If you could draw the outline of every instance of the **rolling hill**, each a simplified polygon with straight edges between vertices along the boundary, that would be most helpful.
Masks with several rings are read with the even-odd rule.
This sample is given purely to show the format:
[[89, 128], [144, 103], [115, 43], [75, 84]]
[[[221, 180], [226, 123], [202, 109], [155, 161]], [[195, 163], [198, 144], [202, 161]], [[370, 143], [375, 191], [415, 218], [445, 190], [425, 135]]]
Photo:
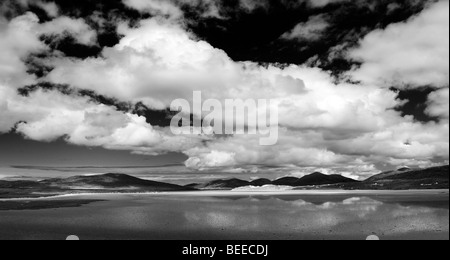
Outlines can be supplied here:
[[381, 173], [370, 178], [361, 183], [362, 187], [376, 189], [374, 188], [391, 189], [449, 189], [449, 166], [442, 166], [440, 167], [434, 167], [426, 169], [413, 169], [405, 168], [395, 171]]
[[362, 182], [356, 183], [346, 183], [330, 186], [326, 188], [333, 189], [360, 190], [401, 190], [424, 189], [449, 189], [449, 166], [443, 166], [439, 167], [435, 167], [424, 169], [417, 169], [403, 168], [398, 170], [385, 172], [379, 174], [371, 177]]
[[400, 190], [423, 189], [449, 189], [449, 166], [443, 166], [424, 169], [414, 169], [406, 168], [381, 173], [361, 182], [338, 175], [327, 175], [317, 172], [300, 178], [292, 177], [285, 177], [273, 181], [266, 179], [260, 179], [248, 181], [238, 179], [216, 180], [202, 184], [192, 184], [184, 186], [146, 180], [123, 174], [110, 174], [86, 176], [77, 176], [68, 178], [48, 179], [40, 181], [14, 181], [0, 180], [0, 198], [24, 198], [52, 196], [64, 194], [93, 193], [127, 193], [188, 191], [203, 190], [228, 190], [248, 186], [255, 186], [259, 187], [267, 185], [290, 186], [300, 189], [332, 189], [355, 190]]
[[77, 176], [68, 178], [48, 179], [41, 181], [0, 181], [0, 198], [22, 198], [45, 197], [65, 194], [92, 193], [111, 193], [109, 192], [119, 193], [134, 192], [132, 193], [155, 192], [192, 191], [194, 188], [178, 186], [177, 185], [145, 180], [123, 174], [103, 174], [105, 175], [82, 176]]
[[208, 189], [212, 190], [221, 189], [233, 189], [248, 186], [254, 186], [259, 187], [267, 185], [286, 186], [298, 187], [311, 186], [325, 185], [329, 184], [348, 183], [354, 183], [358, 181], [344, 177], [340, 175], [327, 175], [317, 172], [310, 175], [305, 176], [301, 178], [291, 177], [286, 177], [271, 181], [267, 179], [260, 179], [250, 182], [237, 179], [221, 180], [216, 180], [208, 183], [202, 184], [191, 184], [186, 187], [194, 187], [198, 189]]
[[267, 185], [271, 185], [272, 183], [272, 181], [268, 179], [256, 179], [258, 180], [254, 180], [250, 182], [250, 185], [253, 186], [259, 187]]
[[385, 172], [374, 176], [366, 180], [369, 182], [384, 180], [399, 180], [432, 179], [449, 179], [449, 166], [443, 166], [441, 167], [436, 167], [425, 169], [417, 169], [403, 168], [396, 171]]
[[327, 175], [317, 172], [314, 173], [301, 178], [289, 177], [282, 178], [274, 181], [273, 184], [275, 185], [292, 186], [296, 187], [309, 186], [326, 185], [330, 184], [347, 183], [354, 183], [358, 181], [339, 175]]
[[202, 184], [190, 185], [186, 186], [189, 187], [193, 187], [197, 189], [203, 189], [220, 190], [224, 190], [237, 188], [240, 187], [249, 186], [252, 184], [249, 182], [234, 178], [234, 179], [219, 180], [215, 180], [207, 183]]
[[52, 187], [57, 187], [63, 189], [94, 189], [92, 190], [99, 189], [99, 190], [106, 189], [120, 189], [150, 191], [181, 191], [192, 190], [192, 189], [176, 185], [146, 180], [123, 174], [103, 174], [105, 175], [82, 176], [78, 176], [62, 179], [50, 179], [39, 182]]
[[364, 181], [358, 181], [339, 175], [327, 175], [317, 172], [300, 178], [292, 177], [285, 177], [272, 181], [265, 179], [261, 179], [250, 182], [237, 179], [223, 180], [217, 180], [203, 184], [196, 184], [188, 185], [188, 187], [204, 190], [222, 190], [233, 189], [248, 186], [256, 186], [258, 187], [266, 185], [289, 186], [295, 187], [298, 189], [334, 189], [357, 190], [397, 190], [420, 189], [449, 189], [449, 166], [442, 166], [440, 167], [434, 167], [426, 169], [411, 169], [406, 167], [393, 171], [384, 172], [369, 178]]

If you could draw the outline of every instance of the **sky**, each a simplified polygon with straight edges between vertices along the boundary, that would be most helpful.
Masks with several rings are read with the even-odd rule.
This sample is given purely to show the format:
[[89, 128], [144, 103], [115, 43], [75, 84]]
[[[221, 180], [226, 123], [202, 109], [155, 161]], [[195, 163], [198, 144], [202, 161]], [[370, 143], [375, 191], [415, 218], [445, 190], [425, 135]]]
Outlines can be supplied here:
[[[194, 172], [245, 173], [268, 176], [268, 169], [285, 170], [294, 175], [302, 175], [316, 171], [362, 179], [384, 170], [402, 167], [428, 167], [449, 163], [449, 0], [443, 0], [223, 0], [3, 0], [0, 4], [0, 165], [73, 166], [132, 166], [181, 165]], [[170, 103], [176, 99], [192, 100], [193, 91], [201, 91], [204, 99], [272, 99], [279, 105], [279, 139], [275, 146], [260, 146], [259, 135], [174, 135], [169, 128], [173, 113], [169, 112]]]

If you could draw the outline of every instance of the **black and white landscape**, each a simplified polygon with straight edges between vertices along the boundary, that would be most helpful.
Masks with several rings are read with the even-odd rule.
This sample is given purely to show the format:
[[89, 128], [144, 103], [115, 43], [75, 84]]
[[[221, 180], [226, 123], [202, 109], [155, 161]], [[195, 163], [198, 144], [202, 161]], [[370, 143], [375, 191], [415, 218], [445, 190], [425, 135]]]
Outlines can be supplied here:
[[0, 239], [63, 239], [72, 234], [84, 239], [184, 239], [188, 240], [241, 239], [364, 239], [371, 234], [383, 239], [449, 239], [449, 0], [126, 0], [1, 0], [0, 5]]

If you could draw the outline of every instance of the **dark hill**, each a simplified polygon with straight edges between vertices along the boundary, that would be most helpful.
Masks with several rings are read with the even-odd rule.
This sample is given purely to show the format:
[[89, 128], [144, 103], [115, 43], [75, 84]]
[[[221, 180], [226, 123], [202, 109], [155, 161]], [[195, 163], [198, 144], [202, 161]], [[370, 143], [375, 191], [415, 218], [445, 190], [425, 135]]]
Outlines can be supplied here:
[[442, 166], [440, 167], [434, 167], [426, 169], [414, 169], [404, 168], [394, 171], [383, 172], [383, 173], [376, 175], [360, 183], [353, 183], [338, 185], [335, 188], [349, 189], [354, 190], [402, 190], [425, 189], [449, 189], [449, 166]]
[[296, 187], [307, 186], [314, 186], [334, 184], [345, 183], [354, 183], [358, 181], [339, 175], [327, 175], [317, 172], [310, 175], [307, 175], [301, 178], [289, 177], [282, 178], [272, 182], [276, 185], [292, 186]]
[[278, 179], [274, 181], [273, 182], [274, 185], [285, 186], [298, 186], [299, 182], [300, 179], [295, 177], [285, 177]]
[[250, 182], [251, 187], [252, 186], [261, 187], [267, 185], [271, 185], [272, 183], [272, 181], [268, 179], [256, 179], [258, 180], [254, 180]]
[[444, 166], [440, 167], [436, 167], [425, 169], [411, 170], [413, 169], [404, 170], [400, 170], [389, 172], [382, 173], [374, 176], [366, 180], [366, 181], [370, 182], [382, 180], [409, 180], [432, 179], [449, 179], [449, 166]]
[[362, 187], [357, 187], [355, 188], [369, 189], [367, 188], [374, 189], [400, 190], [413, 189], [449, 189], [449, 166], [442, 166], [440, 167], [434, 167], [426, 169], [418, 169], [400, 170], [382, 173], [374, 176], [368, 179], [362, 183]]
[[[219, 180], [215, 180], [207, 183], [194, 186], [196, 188], [199, 189], [232, 189], [246, 186], [250, 186], [252, 184], [249, 182], [234, 178], [234, 179]], [[189, 185], [187, 186], [189, 187], [193, 187], [193, 186]]]
[[317, 172], [303, 177], [299, 180], [299, 185], [297, 186], [304, 186], [323, 185], [333, 184], [344, 183], [355, 183], [358, 181], [339, 175], [327, 175], [320, 173]]
[[72, 189], [118, 189], [118, 193], [122, 189], [133, 189], [145, 191], [178, 191], [193, 190], [189, 188], [176, 185], [152, 181], [146, 180], [123, 174], [114, 174], [110, 173], [110, 174], [87, 176], [77, 176], [64, 179], [50, 179], [39, 182], [45, 184], [51, 187], [67, 188]]
[[191, 191], [196, 189], [189, 187], [184, 187], [176, 185], [164, 183], [145, 180], [122, 174], [104, 174], [106, 175], [84, 176], [78, 176], [61, 179], [49, 179], [41, 181], [0, 181], [0, 198], [24, 198], [45, 197], [66, 194], [72, 194], [83, 193], [87, 191], [91, 193], [107, 193], [112, 192], [116, 193], [133, 192], [141, 193], [142, 192], [160, 192], [183, 191]]

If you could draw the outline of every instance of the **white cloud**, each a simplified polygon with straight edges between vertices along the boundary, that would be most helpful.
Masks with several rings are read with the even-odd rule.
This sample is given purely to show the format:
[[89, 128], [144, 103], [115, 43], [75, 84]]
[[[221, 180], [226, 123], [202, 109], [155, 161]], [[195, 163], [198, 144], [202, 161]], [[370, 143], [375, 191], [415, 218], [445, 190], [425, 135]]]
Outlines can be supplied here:
[[[137, 10], [143, 13], [148, 13], [165, 17], [171, 19], [185, 19], [184, 15], [183, 8], [190, 8], [190, 11], [196, 12], [199, 17], [205, 18], [228, 19], [230, 18], [230, 13], [235, 12], [240, 12], [251, 13], [257, 10], [268, 10], [270, 7], [270, 2], [267, 0], [237, 0], [235, 9], [225, 8], [223, 5], [223, 1], [219, 0], [123, 0], [124, 4], [129, 7]], [[186, 22], [193, 23], [197, 22], [194, 20], [184, 21]]]
[[356, 178], [366, 178], [380, 171], [376, 169], [374, 165], [389, 165], [393, 166], [406, 165], [413, 167], [419, 165], [435, 165], [434, 158], [448, 160], [449, 154], [448, 123], [434, 124], [402, 123], [384, 130], [375, 131], [348, 138], [342, 137], [330, 139], [323, 135], [328, 130], [308, 131], [294, 131], [284, 130], [280, 131], [280, 138], [277, 145], [269, 147], [262, 147], [258, 145], [258, 136], [236, 136], [207, 143], [204, 147], [197, 147], [190, 149], [185, 152], [189, 157], [186, 166], [196, 169], [204, 170], [216, 167], [228, 167], [241, 168], [247, 165], [265, 165], [292, 166], [291, 171], [306, 174], [315, 171], [320, 171], [327, 174], [342, 173], [349, 177]]
[[320, 133], [309, 131], [300, 132], [296, 131], [290, 131], [286, 129], [282, 129], [280, 133], [280, 138], [277, 145], [266, 147], [259, 146], [259, 136], [236, 136], [207, 143], [204, 147], [195, 147], [185, 152], [190, 158], [187, 163], [188, 167], [200, 169], [206, 169], [211, 168], [215, 165], [223, 167], [227, 166], [232, 167], [251, 165], [292, 165], [296, 167], [331, 167], [336, 166], [354, 161], [352, 157], [342, 154], [338, 154], [328, 150]]
[[153, 129], [153, 127], [146, 122], [145, 118], [130, 114], [126, 114], [115, 111], [108, 107], [99, 107], [94, 110], [88, 111], [84, 111], [84, 120], [78, 125], [70, 136], [68, 141], [75, 144], [82, 144], [88, 146], [94, 144], [96, 145], [110, 148], [127, 146], [128, 147], [139, 147], [143, 146], [148, 147], [153, 147], [162, 141], [162, 135]]
[[17, 132], [32, 140], [50, 142], [62, 137], [66, 138], [68, 142], [78, 145], [99, 146], [109, 149], [116, 149], [133, 150], [146, 154], [163, 153], [169, 151], [179, 151], [189, 144], [202, 141], [199, 139], [183, 140], [187, 137], [174, 137], [167, 131], [163, 129], [155, 129], [146, 122], [145, 118], [130, 114], [119, 112], [112, 108], [97, 104], [90, 101], [86, 98], [75, 95], [65, 95], [57, 91], [46, 91], [40, 90], [30, 93], [28, 97], [18, 95], [17, 89], [26, 85], [37, 83], [35, 77], [28, 74], [23, 60], [30, 54], [49, 50], [39, 39], [40, 35], [50, 33], [57, 35], [68, 32], [81, 42], [86, 44], [91, 43], [95, 36], [82, 20], [74, 20], [64, 16], [40, 25], [37, 16], [31, 13], [14, 18], [10, 23], [0, 23], [0, 32], [0, 133], [9, 132], [15, 125]]
[[428, 99], [429, 105], [427, 109], [427, 113], [432, 116], [439, 117], [439, 118], [448, 120], [449, 118], [449, 88], [445, 88], [434, 92], [429, 95]]
[[10, 101], [8, 98], [13, 90], [4, 86], [0, 84], [0, 134], [5, 133], [9, 131], [13, 128], [17, 121], [17, 116], [9, 111]]
[[[203, 18], [207, 18], [228, 19], [227, 14], [227, 10], [224, 9], [220, 0], [123, 0], [124, 4], [129, 7], [144, 13], [149, 13], [158, 16], [174, 20], [181, 19], [179, 20], [185, 19], [183, 8], [189, 8]], [[241, 8], [238, 10], [243, 10], [247, 12], [250, 12], [259, 7], [266, 7], [266, 1], [240, 0], [239, 4]], [[187, 21], [187, 22], [194, 23], [197, 21]]]
[[141, 21], [140, 28], [120, 27], [120, 33], [126, 35], [117, 46], [103, 50], [103, 58], [97, 58], [82, 60], [75, 60], [59, 59], [54, 62], [56, 68], [48, 75], [48, 79], [54, 82], [67, 83], [81, 88], [90, 89], [102, 94], [125, 100], [141, 101], [154, 108], [167, 108], [174, 99], [181, 98], [191, 100], [193, 91], [202, 91], [205, 98], [215, 98], [224, 99], [238, 96], [244, 99], [248, 97], [256, 98], [255, 93], [260, 97], [278, 97], [288, 94], [301, 94], [304, 90], [303, 82], [299, 79], [280, 74], [281, 69], [274, 67], [264, 68], [251, 63], [237, 63], [232, 61], [224, 51], [215, 48], [206, 42], [197, 40], [178, 25], [171, 22], [154, 19]]
[[[292, 66], [286, 68], [281, 73], [286, 74], [304, 81], [306, 90], [302, 96], [286, 97], [281, 101], [280, 108], [280, 124], [299, 129], [315, 129], [319, 130], [328, 129], [333, 133], [337, 135], [342, 134], [349, 136], [366, 132], [376, 131], [397, 123], [406, 119], [400, 118], [398, 113], [392, 109], [401, 103], [396, 99], [396, 94], [388, 90], [370, 86], [359, 87], [354, 85], [342, 83], [338, 85], [333, 83], [333, 79], [328, 73], [315, 68], [309, 68]], [[291, 120], [294, 118], [298, 118], [298, 120]]]
[[349, 140], [339, 140], [333, 141], [328, 145], [331, 149], [339, 153], [350, 154], [356, 154], [377, 157], [375, 156], [390, 157], [400, 159], [414, 159], [429, 160], [435, 157], [449, 158], [449, 147], [448, 149], [449, 139], [448, 134], [449, 130], [449, 126], [448, 122], [443, 122], [439, 124], [433, 123], [424, 124], [409, 122], [400, 122], [397, 124], [389, 127], [384, 130], [364, 134], [356, 138]]
[[[83, 97], [72, 95], [64, 95], [56, 91], [36, 91], [25, 97], [17, 95], [17, 88], [37, 81], [34, 77], [27, 74], [23, 60], [29, 53], [49, 50], [39, 39], [40, 34], [71, 34], [82, 44], [95, 44], [95, 34], [83, 21], [61, 17], [40, 25], [36, 16], [30, 13], [0, 25], [0, 109], [0, 132], [7, 132], [19, 122], [16, 130], [27, 138], [42, 141], [51, 141], [62, 137], [73, 145], [95, 146], [118, 150], [128, 150], [138, 154], [153, 155], [169, 152], [182, 152], [189, 157], [186, 166], [195, 169], [227, 168], [229, 172], [238, 169], [254, 171], [254, 165], [275, 165], [285, 167], [287, 174], [294, 172], [299, 174], [307, 170], [319, 170], [330, 174], [340, 172], [346, 176], [364, 178], [376, 172], [375, 165], [383, 164], [400, 165], [431, 165], [436, 159], [445, 160], [449, 159], [448, 88], [430, 94], [428, 113], [443, 119], [438, 123], [423, 124], [414, 121], [412, 117], [403, 117], [393, 109], [401, 103], [393, 92], [369, 76], [362, 84], [336, 83], [330, 74], [318, 68], [292, 65], [280, 67], [275, 65], [261, 66], [252, 62], [235, 62], [223, 51], [214, 47], [187, 31], [180, 19], [166, 19], [176, 17], [175, 12], [161, 1], [151, 1], [156, 17], [142, 21], [136, 26], [131, 28], [125, 24], [119, 26], [119, 33], [124, 36], [116, 46], [105, 48], [99, 57], [82, 60], [58, 56], [45, 60], [56, 68], [44, 79], [56, 83], [65, 83], [124, 101], [136, 102], [141, 101], [150, 107], [162, 109], [178, 98], [191, 99], [193, 91], [201, 90], [205, 98], [227, 99], [232, 98], [275, 99], [280, 105], [280, 137], [277, 145], [265, 148], [259, 145], [260, 135], [247, 135], [216, 138], [209, 136], [173, 136], [168, 128], [155, 127], [147, 123], [145, 118], [94, 103]], [[407, 23], [395, 25], [382, 32], [374, 33], [377, 44], [374, 48], [401, 50], [396, 39], [409, 34], [409, 24], [421, 20], [428, 21], [431, 8]], [[421, 63], [419, 72], [425, 74], [435, 68], [435, 63]], [[376, 66], [382, 72], [384, 62], [392, 62], [387, 58], [374, 55]], [[375, 61], [365, 60], [361, 70], [354, 71], [353, 77], [364, 75], [364, 69]], [[440, 74], [438, 69], [435, 77], [427, 77], [428, 84], [440, 82]], [[393, 43], [384, 43], [392, 40], [387, 32], [395, 29], [397, 33]], [[418, 39], [412, 38], [410, 51], [414, 52]], [[386, 74], [385, 81], [396, 80], [396, 75]], [[419, 64], [412, 60], [407, 72]], [[430, 55], [435, 52], [434, 43], [429, 46]], [[395, 59], [390, 66], [398, 66]], [[359, 50], [367, 48], [364, 43]], [[408, 83], [414, 83], [415, 77]]]
[[[233, 62], [223, 51], [214, 48], [205, 42], [198, 41], [175, 24], [162, 22], [157, 20], [142, 21], [142, 26], [135, 29], [124, 27], [120, 30], [125, 36], [117, 46], [105, 50], [102, 58], [82, 60], [59, 60], [55, 61], [56, 69], [49, 74], [49, 80], [60, 83], [65, 83], [124, 100], [142, 101], [153, 108], [164, 108], [169, 106], [172, 101], [179, 98], [192, 99], [192, 92], [198, 90], [203, 91], [204, 98], [217, 98], [221, 100], [234, 97], [247, 98], [267, 98], [276, 99], [280, 102], [281, 125], [297, 128], [327, 128], [350, 133], [376, 130], [399, 121], [398, 113], [390, 109], [400, 104], [394, 92], [369, 86], [360, 89], [348, 84], [335, 85], [329, 73], [317, 69], [300, 66], [289, 66], [282, 69], [274, 66], [262, 67], [250, 62], [242, 63]], [[291, 120], [300, 116], [303, 120]]]
[[[186, 166], [190, 168], [201, 169], [215, 168], [217, 167], [232, 166], [236, 165], [235, 156], [237, 154], [221, 151], [217, 151], [213, 150], [206, 153], [196, 154], [196, 156], [190, 157], [186, 162]], [[194, 148], [192, 149], [196, 150], [199, 148]], [[193, 154], [196, 153], [192, 151], [191, 153]]]
[[[70, 33], [72, 33], [82, 42], [90, 41], [92, 34], [81, 20], [73, 20], [65, 17], [59, 18], [44, 24], [39, 24], [39, 18], [34, 14], [29, 12], [21, 16], [16, 17], [9, 22], [0, 21], [0, 107], [2, 108], [0, 120], [1, 125], [0, 132], [8, 132], [17, 122], [29, 120], [34, 115], [40, 114], [34, 107], [35, 103], [29, 102], [22, 97], [18, 97], [17, 89], [24, 86], [36, 83], [36, 77], [27, 73], [27, 68], [23, 61], [32, 53], [40, 53], [49, 51], [48, 47], [38, 39], [44, 33], [51, 33], [57, 35], [64, 32], [68, 28]], [[58, 113], [62, 111], [52, 111]], [[61, 130], [56, 128], [54, 130]], [[71, 23], [74, 22], [75, 26]]]
[[86, 99], [76, 99], [70, 96], [63, 95], [58, 92], [46, 92], [38, 91], [28, 98], [22, 97], [17, 97], [14, 101], [14, 106], [10, 107], [10, 111], [16, 114], [20, 115], [20, 119], [25, 122], [17, 124], [17, 132], [24, 134], [28, 138], [33, 140], [50, 142], [69, 134], [83, 119], [84, 115], [83, 110], [87, 109], [88, 105]]
[[54, 35], [58, 37], [62, 37], [67, 34], [73, 37], [78, 43], [86, 45], [95, 45], [97, 41], [97, 35], [95, 31], [82, 19], [75, 19], [63, 16], [61, 16], [49, 22], [43, 23], [38, 26], [38, 33], [44, 35]]
[[[280, 104], [280, 124], [287, 128], [281, 131], [278, 145], [271, 147], [259, 147], [259, 136], [236, 136], [223, 139], [212, 139], [202, 146], [196, 139], [192, 142], [183, 141], [182, 151], [191, 158], [185, 163], [189, 168], [202, 169], [221, 167], [237, 167], [252, 164], [294, 165], [298, 167], [332, 167], [341, 169], [345, 166], [373, 165], [388, 161], [392, 158], [401, 159], [419, 158], [428, 161], [438, 156], [448, 159], [448, 123], [423, 125], [414, 122], [412, 117], [403, 117], [392, 108], [401, 104], [394, 92], [376, 85], [354, 85], [345, 83], [335, 84], [330, 74], [319, 69], [293, 65], [282, 68], [270, 65], [265, 68], [251, 62], [234, 62], [222, 51], [186, 32], [184, 28], [173, 21], [157, 19], [142, 20], [138, 28], [120, 27], [120, 32], [124, 37], [117, 46], [105, 49], [101, 58], [82, 60], [57, 59], [54, 63], [56, 68], [49, 76], [49, 80], [60, 83], [66, 83], [124, 100], [141, 101], [154, 108], [166, 108], [174, 99], [183, 98], [191, 100], [193, 90], [202, 90], [205, 98], [215, 98], [222, 100], [232, 97], [247, 98], [275, 98]], [[131, 147], [133, 151], [143, 154], [154, 154], [155, 148]], [[358, 175], [357, 170], [347, 170], [348, 177]], [[358, 176], [367, 176], [360, 172]]]
[[270, 5], [269, 1], [265, 0], [240, 0], [240, 5], [241, 9], [247, 12], [252, 12], [258, 9], [267, 9], [271, 6]]
[[44, 34], [50, 34], [58, 37], [62, 34], [70, 34], [82, 44], [93, 44], [96, 38], [95, 32], [81, 19], [76, 20], [66, 17], [61, 17], [40, 25], [38, 17], [34, 14], [29, 12], [21, 16], [15, 18], [9, 22], [0, 21], [0, 83], [11, 85], [17, 88], [25, 85], [30, 84], [34, 81], [34, 77], [26, 73], [27, 69], [23, 61], [29, 54], [36, 53], [41, 53], [49, 50], [48, 46], [41, 42], [39, 37]]
[[35, 29], [39, 21], [36, 15], [30, 13], [25, 14], [25, 15], [18, 17], [7, 23], [0, 21], [0, 83], [13, 85], [17, 87], [26, 84], [28, 84], [33, 81], [33, 77], [26, 73], [26, 68], [22, 60], [26, 58], [30, 53], [35, 52], [44, 51], [47, 47], [39, 41]]
[[50, 2], [38, 0], [3, 0], [0, 4], [0, 14], [3, 14], [9, 11], [15, 12], [14, 7], [14, 5], [17, 5], [21, 7], [26, 9], [30, 7], [31, 6], [37, 7], [45, 11], [49, 17], [57, 17], [59, 13], [59, 8], [54, 2]]
[[350, 51], [349, 56], [363, 63], [363, 65], [349, 74], [356, 80], [360, 80], [366, 83], [375, 84], [387, 87], [395, 86], [412, 87], [433, 85], [440, 87], [449, 86], [449, 1], [443, 0], [429, 6], [425, 11], [405, 22], [391, 25], [384, 30], [378, 30], [371, 33], [364, 38], [360, 43], [360, 47]]
[[26, 97], [17, 95], [11, 91], [7, 93], [4, 92], [5, 88], [0, 88], [0, 105], [2, 109], [0, 113], [1, 132], [8, 132], [17, 122], [16, 131], [23, 134], [25, 138], [37, 141], [48, 142], [61, 138], [72, 144], [95, 147], [101, 147], [114, 150], [128, 150], [143, 154], [151, 155], [169, 152], [180, 152], [188, 146], [192, 147], [200, 144], [201, 138], [178, 137], [163, 129], [155, 128], [146, 122], [144, 117], [117, 111], [113, 108], [91, 102], [88, 98], [71, 95], [64, 95], [57, 91], [45, 91], [39, 90]]
[[47, 2], [39, 1], [35, 1], [34, 4], [35, 4], [39, 7], [43, 9], [43, 10], [47, 12], [48, 16], [53, 17], [57, 17], [59, 13], [59, 7], [53, 2]]
[[283, 0], [282, 3], [287, 6], [292, 6], [297, 7], [305, 3], [307, 3], [310, 7], [315, 8], [322, 8], [327, 6], [327, 5], [340, 3], [349, 2], [349, 0]]
[[172, 2], [167, 0], [123, 0], [124, 4], [129, 7], [143, 12], [147, 12], [156, 15], [166, 16], [172, 18], [182, 18], [183, 14], [182, 10], [176, 5]]
[[314, 7], [324, 7], [330, 4], [340, 3], [350, 1], [348, 0], [309, 0], [309, 4]]
[[321, 39], [325, 30], [330, 26], [324, 15], [317, 15], [309, 18], [308, 22], [301, 23], [297, 25], [290, 31], [286, 33], [281, 36], [282, 39], [292, 40], [294, 39], [304, 41], [316, 41]]

